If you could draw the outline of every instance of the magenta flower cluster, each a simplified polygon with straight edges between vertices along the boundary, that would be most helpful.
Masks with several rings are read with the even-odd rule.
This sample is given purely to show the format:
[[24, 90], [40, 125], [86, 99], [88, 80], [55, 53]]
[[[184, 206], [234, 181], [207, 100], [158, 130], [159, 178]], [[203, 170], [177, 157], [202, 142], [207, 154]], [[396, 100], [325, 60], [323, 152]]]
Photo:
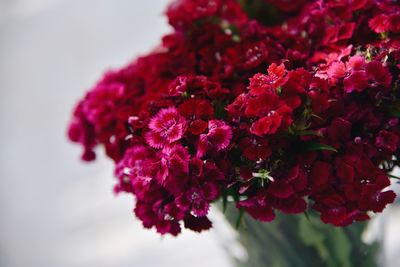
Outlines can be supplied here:
[[322, 221], [337, 226], [345, 226], [357, 221], [367, 220], [372, 212], [380, 212], [395, 199], [395, 193], [387, 188], [390, 184], [389, 173], [399, 165], [400, 147], [400, 3], [387, 0], [305, 0], [297, 1], [275, 0], [176, 0], [169, 6], [166, 13], [173, 31], [162, 38], [160, 46], [151, 53], [141, 57], [122, 69], [108, 72], [76, 106], [68, 133], [71, 140], [84, 146], [83, 161], [95, 160], [95, 148], [101, 144], [116, 166], [115, 173], [118, 180], [114, 191], [133, 194], [136, 200], [134, 212], [146, 228], [155, 228], [159, 233], [177, 235], [183, 227], [196, 231], [208, 230], [212, 225], [207, 217], [211, 203], [221, 199], [225, 203], [233, 200], [237, 208], [258, 220], [268, 222], [274, 219], [277, 211], [290, 214], [301, 213], [311, 209], [319, 213]]

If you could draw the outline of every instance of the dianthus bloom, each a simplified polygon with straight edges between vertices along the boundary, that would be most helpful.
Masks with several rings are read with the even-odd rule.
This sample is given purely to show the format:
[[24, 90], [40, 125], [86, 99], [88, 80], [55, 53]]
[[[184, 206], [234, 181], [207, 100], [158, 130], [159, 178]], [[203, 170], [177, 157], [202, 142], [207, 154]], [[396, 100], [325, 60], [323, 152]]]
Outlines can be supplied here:
[[150, 130], [145, 135], [146, 140], [149, 145], [153, 147], [158, 148], [162, 147], [167, 144], [170, 144], [178, 140], [183, 136], [186, 126], [186, 122], [185, 118], [181, 116], [178, 112], [176, 108], [172, 107], [171, 108], [163, 109], [158, 112], [150, 121], [148, 125]]
[[[400, 80], [400, 7], [391, 0], [337, 1], [332, 0], [314, 1], [255, 0], [253, 7], [264, 7], [248, 16], [250, 1], [220, 0], [179, 0], [171, 3], [166, 13], [173, 31], [162, 38], [160, 48], [119, 70], [107, 73], [100, 81], [76, 106], [68, 132], [69, 139], [84, 146], [83, 160], [95, 160], [95, 146], [104, 145], [106, 153], [116, 164], [116, 193], [125, 192], [136, 196], [134, 212], [146, 228], [154, 228], [161, 234], [178, 235], [183, 227], [199, 232], [210, 228], [212, 224], [207, 216], [212, 203], [219, 200], [235, 199], [236, 207], [258, 220], [268, 222], [274, 220], [277, 210], [291, 215], [311, 210], [318, 212], [322, 222], [338, 226], [345, 226], [357, 221], [367, 220], [372, 212], [380, 212], [396, 198], [387, 175], [397, 166], [400, 155]], [[277, 12], [276, 16], [261, 13], [271, 7]]]

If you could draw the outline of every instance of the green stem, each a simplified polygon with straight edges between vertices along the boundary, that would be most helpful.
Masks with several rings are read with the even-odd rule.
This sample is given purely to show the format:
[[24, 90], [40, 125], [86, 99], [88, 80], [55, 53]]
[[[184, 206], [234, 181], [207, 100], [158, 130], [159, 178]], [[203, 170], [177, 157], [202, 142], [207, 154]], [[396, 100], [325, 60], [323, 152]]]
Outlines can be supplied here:
[[400, 177], [396, 176], [392, 174], [388, 174], [389, 177], [392, 178], [400, 180]]

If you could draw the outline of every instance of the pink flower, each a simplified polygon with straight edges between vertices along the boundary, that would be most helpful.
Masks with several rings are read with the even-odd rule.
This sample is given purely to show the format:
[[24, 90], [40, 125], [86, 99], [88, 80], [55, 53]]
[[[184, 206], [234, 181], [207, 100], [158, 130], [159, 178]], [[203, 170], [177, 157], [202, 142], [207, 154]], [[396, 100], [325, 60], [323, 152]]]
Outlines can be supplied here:
[[208, 128], [208, 133], [200, 135], [200, 137], [197, 149], [197, 157], [201, 158], [207, 151], [211, 150], [220, 151], [226, 149], [228, 146], [232, 137], [232, 131], [231, 127], [224, 122], [219, 120], [210, 120]]
[[372, 30], [373, 30], [377, 33], [381, 33], [386, 32], [388, 31], [390, 27], [390, 23], [389, 18], [386, 14], [381, 14], [369, 20], [369, 23], [368, 23]]
[[391, 81], [392, 81], [392, 77], [388, 68], [384, 67], [380, 62], [376, 61], [372, 61], [367, 64], [366, 68], [366, 72], [369, 82], [370, 86], [374, 88], [382, 89], [386, 90], [390, 89]]
[[207, 215], [210, 207], [210, 202], [214, 200], [219, 196], [219, 192], [218, 188], [215, 184], [210, 182], [206, 182], [199, 188], [193, 187], [187, 190], [178, 197], [177, 197], [175, 201], [178, 207], [188, 210], [192, 211], [196, 216], [202, 217]]
[[185, 118], [181, 116], [178, 112], [176, 108], [171, 107], [160, 110], [155, 116], [151, 118], [149, 125], [149, 130], [145, 135], [146, 140], [149, 145], [155, 148], [160, 148], [166, 145], [166, 144], [170, 144], [180, 139], [183, 135], [186, 129], [186, 122]]
[[349, 76], [344, 79], [344, 91], [347, 93], [352, 93], [353, 91], [360, 92], [364, 91], [367, 88], [368, 84], [368, 78], [365, 72], [366, 71], [353, 71]]
[[223, 149], [227, 148], [229, 144], [232, 137], [232, 132], [231, 127], [222, 121], [218, 120], [212, 120], [210, 121], [209, 122], [209, 131], [207, 135], [207, 137], [210, 143], [214, 145], [217, 151], [223, 150]]
[[361, 70], [365, 68], [366, 60], [365, 62], [365, 57], [357, 55], [349, 58], [349, 60], [346, 65], [348, 71], [353, 70]]
[[328, 77], [329, 77], [336, 80], [337, 79], [339, 79], [345, 76], [346, 72], [346, 67], [344, 63], [340, 61], [335, 61], [337, 62], [333, 62], [329, 67], [327, 71]]
[[393, 13], [389, 15], [387, 14], [380, 14], [376, 16], [369, 20], [369, 25], [371, 29], [377, 33], [383, 33], [388, 32], [390, 31], [394, 33], [398, 33], [400, 30], [400, 25], [399, 27], [400, 21], [400, 10], [396, 12], [398, 13]]
[[189, 164], [190, 156], [187, 150], [179, 144], [174, 144], [165, 146], [162, 150], [157, 153], [157, 161], [154, 162], [153, 175], [156, 180], [164, 187], [174, 194], [178, 194], [182, 190], [184, 190], [186, 184], [188, 179], [189, 169]]

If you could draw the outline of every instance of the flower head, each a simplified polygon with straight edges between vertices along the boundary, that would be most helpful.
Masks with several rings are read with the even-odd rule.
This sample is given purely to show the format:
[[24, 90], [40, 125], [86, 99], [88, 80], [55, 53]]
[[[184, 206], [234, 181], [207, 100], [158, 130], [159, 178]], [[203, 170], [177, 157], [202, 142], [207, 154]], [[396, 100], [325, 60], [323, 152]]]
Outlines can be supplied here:
[[199, 141], [197, 149], [197, 157], [202, 157], [207, 151], [211, 150], [220, 151], [226, 149], [228, 146], [232, 137], [232, 128], [222, 121], [218, 120], [210, 120], [208, 128], [208, 133], [200, 135]]
[[180, 139], [183, 135], [186, 129], [186, 121], [184, 117], [179, 114], [176, 108], [172, 107], [160, 110], [154, 117], [152, 117], [149, 123], [149, 127], [150, 131], [145, 134], [145, 138], [149, 145], [155, 148], [160, 148], [166, 145], [166, 144], [170, 144]]

